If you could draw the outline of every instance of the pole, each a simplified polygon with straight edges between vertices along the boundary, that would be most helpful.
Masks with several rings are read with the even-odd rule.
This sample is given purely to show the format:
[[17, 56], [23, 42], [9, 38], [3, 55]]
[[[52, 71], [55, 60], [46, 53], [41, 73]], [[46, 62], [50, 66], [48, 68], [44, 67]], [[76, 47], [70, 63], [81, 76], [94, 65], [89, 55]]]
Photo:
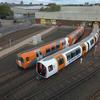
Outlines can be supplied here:
[[11, 46], [11, 39], [10, 37], [9, 42], [10, 48]]

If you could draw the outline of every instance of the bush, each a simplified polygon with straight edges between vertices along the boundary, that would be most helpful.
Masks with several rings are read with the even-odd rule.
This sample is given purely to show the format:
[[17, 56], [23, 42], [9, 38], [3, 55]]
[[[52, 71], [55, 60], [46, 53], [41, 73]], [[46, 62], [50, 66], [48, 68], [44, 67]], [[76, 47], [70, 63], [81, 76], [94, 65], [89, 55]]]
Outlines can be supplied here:
[[50, 5], [49, 3], [47, 8], [43, 8], [43, 6], [40, 10], [40, 11], [44, 11], [51, 12], [60, 11], [61, 9], [60, 5], [56, 5], [55, 3], [51, 3]]
[[5, 5], [0, 5], [0, 18], [2, 19], [11, 18], [13, 16], [13, 12], [12, 12], [10, 7], [9, 6], [4, 4]]

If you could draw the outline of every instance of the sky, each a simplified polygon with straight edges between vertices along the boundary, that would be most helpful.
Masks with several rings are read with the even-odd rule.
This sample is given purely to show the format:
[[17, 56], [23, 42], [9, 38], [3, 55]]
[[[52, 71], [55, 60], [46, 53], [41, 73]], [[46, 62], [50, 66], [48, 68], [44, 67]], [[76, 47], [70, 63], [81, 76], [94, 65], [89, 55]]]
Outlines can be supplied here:
[[86, 2], [92, 3], [92, 4], [96, 3], [100, 3], [100, 0], [4, 0], [0, 0], [0, 2], [4, 2], [13, 3], [20, 3], [22, 1], [25, 3], [29, 3], [32, 2], [34, 4], [40, 4], [41, 3], [46, 4], [51, 3], [64, 4], [84, 4]]

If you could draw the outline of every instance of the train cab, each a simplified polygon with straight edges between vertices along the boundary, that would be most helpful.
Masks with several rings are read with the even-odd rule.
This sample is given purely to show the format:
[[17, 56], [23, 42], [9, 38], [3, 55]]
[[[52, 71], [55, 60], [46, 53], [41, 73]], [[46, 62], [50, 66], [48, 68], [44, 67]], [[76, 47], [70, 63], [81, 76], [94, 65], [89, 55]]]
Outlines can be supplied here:
[[[51, 60], [47, 63], [45, 60], [44, 63], [40, 63], [42, 62], [40, 60], [36, 65], [36, 71], [39, 75], [40, 76], [44, 78], [47, 78], [51, 76], [56, 73], [57, 73], [58, 69], [56, 62], [56, 61], [57, 60], [53, 59]], [[51, 62], [54, 62], [52, 65]]]
[[[23, 53], [21, 53], [17, 54], [16, 60], [16, 64], [21, 68], [26, 69], [28, 67], [33, 65], [33, 63], [34, 65], [37, 59], [36, 58], [36, 53], [32, 51], [31, 52]], [[30, 54], [33, 53], [33, 55]]]
[[38, 74], [43, 77], [46, 77], [46, 73], [47, 73], [46, 67], [42, 64], [41, 63], [37, 63], [36, 68]]

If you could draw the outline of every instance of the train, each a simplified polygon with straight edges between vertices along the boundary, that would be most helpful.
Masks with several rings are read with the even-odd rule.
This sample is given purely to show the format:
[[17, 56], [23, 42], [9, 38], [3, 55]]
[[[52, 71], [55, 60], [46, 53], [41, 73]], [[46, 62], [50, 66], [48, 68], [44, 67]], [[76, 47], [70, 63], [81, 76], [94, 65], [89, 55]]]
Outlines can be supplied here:
[[56, 53], [44, 58], [41, 60], [37, 62], [36, 67], [36, 71], [39, 76], [43, 78], [48, 78], [53, 75], [57, 73], [62, 69], [70, 64], [81, 57], [82, 56], [86, 55], [87, 52], [92, 49], [97, 42], [99, 38], [99, 31], [92, 31], [90, 35], [78, 43], [75, 44], [69, 47], [64, 49], [57, 52]]
[[41, 59], [54, 53], [65, 48], [66, 47], [67, 47], [77, 42], [79, 38], [83, 35], [85, 26], [84, 25], [80, 25], [78, 28], [67, 36], [63, 38], [59, 39], [44, 45], [40, 47], [36, 48], [32, 50], [21, 52], [18, 53], [16, 59], [16, 63], [18, 66], [19, 67], [25, 69], [26, 69], [32, 66], [35, 66], [38, 60], [39, 61]]

